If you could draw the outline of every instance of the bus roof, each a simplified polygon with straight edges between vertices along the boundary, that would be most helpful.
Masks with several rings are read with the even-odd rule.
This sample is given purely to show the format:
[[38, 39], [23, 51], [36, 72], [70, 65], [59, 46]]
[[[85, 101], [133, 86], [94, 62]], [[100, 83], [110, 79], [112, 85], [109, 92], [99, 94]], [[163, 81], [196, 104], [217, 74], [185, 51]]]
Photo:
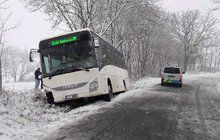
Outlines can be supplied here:
[[51, 39], [61, 36], [70, 34], [75, 33], [81, 32], [84, 31], [93, 31], [89, 28], [84, 28], [82, 29], [81, 29], [73, 31], [66, 33], [61, 34], [50, 37], [44, 38], [41, 40], [40, 39], [40, 43], [42, 41], [48, 40], [46, 39]]
[[164, 66], [164, 68], [169, 67], [176, 68], [180, 68], [181, 70], [181, 67], [180, 66], [168, 65], [166, 66]]

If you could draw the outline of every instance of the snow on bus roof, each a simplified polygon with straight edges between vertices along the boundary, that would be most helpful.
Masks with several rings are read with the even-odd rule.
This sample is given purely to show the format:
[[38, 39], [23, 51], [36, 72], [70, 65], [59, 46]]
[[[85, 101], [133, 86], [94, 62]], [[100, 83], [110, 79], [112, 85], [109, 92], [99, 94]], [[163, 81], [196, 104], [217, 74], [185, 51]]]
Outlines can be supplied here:
[[55, 38], [61, 36], [70, 34], [84, 31], [93, 31], [89, 28], [85, 28], [81, 29], [73, 31], [66, 33], [61, 34], [52, 36], [53, 37], [42, 38], [44, 39], [40, 40], [40, 42], [45, 40]]

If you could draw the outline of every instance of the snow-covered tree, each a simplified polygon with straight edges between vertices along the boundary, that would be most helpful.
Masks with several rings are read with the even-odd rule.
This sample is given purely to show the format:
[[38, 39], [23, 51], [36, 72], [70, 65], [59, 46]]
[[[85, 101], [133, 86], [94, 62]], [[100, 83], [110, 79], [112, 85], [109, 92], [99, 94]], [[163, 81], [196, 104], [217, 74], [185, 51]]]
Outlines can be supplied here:
[[220, 9], [219, 4], [220, 4], [220, 0], [212, 0], [214, 4], [215, 3], [217, 6], [213, 8], [214, 12], [216, 10], [219, 10]]
[[11, 14], [10, 14], [6, 16], [1, 14], [1, 11], [5, 10], [7, 8], [3, 6], [5, 5], [3, 4], [7, 3], [8, 0], [0, 0], [0, 91], [2, 91], [2, 57], [4, 53], [4, 50], [3, 52], [5, 45], [6, 47], [6, 41], [5, 43], [4, 37], [7, 31], [8, 32], [10, 30], [17, 28], [19, 25], [19, 23], [15, 24], [17, 25], [12, 26], [8, 27], [10, 26], [7, 26], [7, 23], [11, 16]]
[[188, 11], [180, 13], [176, 13], [171, 16], [160, 7], [158, 5], [159, 0], [81, 0], [52, 0], [20, 0], [32, 11], [40, 11], [48, 16], [48, 21], [52, 23], [52, 29], [72, 30], [89, 27], [110, 43], [116, 48], [123, 53], [130, 72], [133, 78], [138, 78], [147, 75], [159, 75], [161, 67], [168, 63], [175, 63], [183, 65], [185, 68], [190, 64], [196, 62], [199, 57], [200, 49], [201, 44], [209, 39], [214, 28], [215, 20], [210, 14], [204, 16], [198, 11]]
[[27, 75], [28, 76], [30, 74], [34, 72], [35, 68], [36, 68], [35, 63], [31, 63], [30, 64], [28, 56], [29, 57], [27, 49], [22, 49], [24, 50], [18, 49], [15, 47], [8, 47], [4, 48], [4, 53], [2, 58], [3, 66], [3, 70], [7, 81], [11, 77], [13, 78], [14, 82], [19, 81], [24, 81]]
[[202, 43], [212, 38], [215, 31], [216, 18], [215, 18], [209, 13], [205, 15], [203, 15], [197, 10], [190, 10], [183, 12], [179, 13], [175, 13], [172, 15], [171, 22], [171, 27], [173, 34], [176, 39], [180, 41], [184, 55], [184, 70], [186, 70], [191, 61], [192, 63], [196, 59], [198, 55], [199, 47], [201, 47]]

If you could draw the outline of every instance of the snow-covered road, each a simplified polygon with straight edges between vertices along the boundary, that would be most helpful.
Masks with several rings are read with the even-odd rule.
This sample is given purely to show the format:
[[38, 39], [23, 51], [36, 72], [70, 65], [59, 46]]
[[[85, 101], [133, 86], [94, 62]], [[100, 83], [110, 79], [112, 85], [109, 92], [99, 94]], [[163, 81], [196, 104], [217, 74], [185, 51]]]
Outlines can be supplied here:
[[219, 74], [215, 75], [187, 75], [184, 82], [184, 86], [182, 88], [170, 87], [161, 87], [159, 82], [152, 82], [152, 86], [148, 87], [147, 80], [142, 80], [136, 83], [137, 90], [130, 91], [135, 96], [130, 96], [113, 104], [111, 108], [101, 108], [102, 111], [86, 117], [77, 124], [73, 123], [63, 127], [53, 133], [45, 139], [106, 139], [110, 140], [115, 139], [115, 140], [138, 139], [158, 140], [162, 139], [177, 140], [199, 140], [197, 139], [206, 140], [220, 140], [220, 116], [219, 112], [220, 106], [220, 93], [218, 88], [220, 80]]
[[4, 94], [0, 95], [0, 139], [60, 139], [64, 138], [77, 139], [141, 139], [145, 138], [152, 139], [216, 139], [220, 139], [220, 74], [186, 74], [184, 80], [184, 84], [182, 88], [168, 87], [160, 87], [160, 79], [156, 78], [144, 78], [134, 83], [133, 88], [131, 91], [118, 95], [111, 102], [97, 101], [94, 103], [79, 107], [69, 111], [69, 109], [56, 106], [50, 106], [39, 100], [35, 100], [32, 88], [34, 83], [25, 83], [23, 89], [21, 84], [12, 86], [8, 84], [8, 89], [11, 90], [10, 94]]
[[[102, 108], [111, 108], [115, 104], [120, 101], [133, 96], [137, 96], [140, 94], [132, 94], [135, 93], [140, 93], [144, 90], [138, 88], [134, 90], [130, 91], [125, 94], [118, 95], [117, 97], [112, 100], [112, 102], [107, 102], [99, 100], [94, 103], [85, 105], [74, 109], [70, 111], [68, 107], [51, 106], [43, 101], [35, 99], [35, 93], [33, 89], [34, 87], [34, 81], [29, 83], [9, 83], [5, 85], [5, 89], [9, 90], [9, 94], [4, 93], [0, 95], [0, 140], [22, 139], [26, 140], [27, 139], [40, 139], [48, 135], [52, 132], [70, 123], [77, 124], [81, 120], [93, 114], [97, 113], [102, 112]], [[151, 85], [159, 82], [159, 79], [151, 78], [147, 78], [137, 84], [139, 86], [144, 83], [150, 87]], [[136, 87], [136, 84], [132, 86]]]

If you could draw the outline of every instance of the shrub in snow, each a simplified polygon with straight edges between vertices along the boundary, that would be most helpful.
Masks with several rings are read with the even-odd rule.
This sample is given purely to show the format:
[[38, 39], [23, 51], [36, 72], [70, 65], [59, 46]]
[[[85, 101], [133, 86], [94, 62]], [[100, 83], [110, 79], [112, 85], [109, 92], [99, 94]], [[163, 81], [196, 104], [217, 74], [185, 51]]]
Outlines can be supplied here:
[[[52, 106], [46, 103], [46, 100], [44, 95], [40, 94], [40, 92], [35, 93], [35, 91], [22, 91], [18, 92], [6, 91], [1, 93], [0, 98], [0, 132], [2, 135], [9, 136], [16, 136], [27, 131], [31, 131], [31, 129], [36, 129], [49, 123], [57, 120], [60, 119], [58, 114], [63, 112], [67, 109], [65, 108], [58, 107], [56, 106]], [[1, 135], [0, 138], [1, 140]]]

